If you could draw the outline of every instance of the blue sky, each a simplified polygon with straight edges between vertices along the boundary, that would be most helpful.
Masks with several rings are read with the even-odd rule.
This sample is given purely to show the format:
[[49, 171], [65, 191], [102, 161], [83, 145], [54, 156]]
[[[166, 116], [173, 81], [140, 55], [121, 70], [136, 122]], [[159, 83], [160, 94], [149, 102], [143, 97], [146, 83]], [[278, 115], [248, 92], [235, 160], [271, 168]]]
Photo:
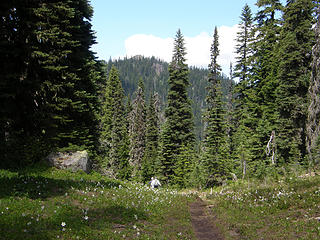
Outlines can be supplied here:
[[220, 37], [221, 64], [225, 70], [231, 61], [234, 61], [233, 48], [236, 29], [243, 6], [247, 3], [251, 8], [254, 13], [256, 11], [255, 0], [147, 0], [117, 0], [113, 1], [99, 0], [91, 0], [91, 4], [94, 9], [94, 15], [92, 19], [93, 28], [96, 33], [98, 43], [92, 47], [99, 59], [117, 58], [139, 54], [147, 56], [156, 55], [163, 60], [170, 61], [172, 52], [172, 42], [177, 30], [180, 28], [186, 40], [186, 43], [188, 64], [203, 67], [208, 65], [209, 52], [213, 29], [217, 25]]

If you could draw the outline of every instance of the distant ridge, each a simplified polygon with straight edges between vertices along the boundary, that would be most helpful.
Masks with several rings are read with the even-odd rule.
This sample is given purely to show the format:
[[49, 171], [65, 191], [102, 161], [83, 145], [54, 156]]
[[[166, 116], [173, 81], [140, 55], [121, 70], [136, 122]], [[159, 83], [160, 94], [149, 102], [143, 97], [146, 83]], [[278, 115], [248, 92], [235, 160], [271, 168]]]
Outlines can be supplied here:
[[[152, 93], [155, 92], [159, 93], [161, 104], [161, 110], [163, 111], [167, 102], [168, 81], [169, 75], [168, 71], [169, 63], [166, 62], [155, 57], [146, 57], [138, 55], [129, 58], [125, 57], [124, 59], [112, 60], [111, 59], [107, 62], [104, 62], [108, 73], [113, 64], [120, 72], [120, 77], [126, 96], [134, 97], [134, 93], [137, 87], [139, 79], [142, 78], [145, 86], [146, 101], [148, 101]], [[190, 71], [189, 76], [190, 80], [189, 95], [192, 101], [192, 105], [195, 123], [195, 131], [197, 140], [201, 140], [203, 137], [203, 132], [204, 126], [202, 118], [202, 113], [206, 106], [205, 102], [207, 81], [208, 70], [203, 68], [194, 67], [189, 67]], [[222, 76], [222, 88], [225, 96], [227, 92], [227, 79], [225, 75]]]

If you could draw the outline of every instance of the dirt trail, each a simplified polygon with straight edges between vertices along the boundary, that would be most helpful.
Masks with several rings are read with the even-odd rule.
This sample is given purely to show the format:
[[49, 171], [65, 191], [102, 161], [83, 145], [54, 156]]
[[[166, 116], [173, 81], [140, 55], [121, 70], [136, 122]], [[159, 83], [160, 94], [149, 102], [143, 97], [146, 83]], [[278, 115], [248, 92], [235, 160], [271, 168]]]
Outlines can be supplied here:
[[210, 218], [210, 217], [206, 215], [206, 203], [200, 198], [199, 197], [196, 201], [190, 204], [189, 208], [191, 216], [192, 225], [196, 236], [198, 240], [222, 240], [224, 239], [217, 228], [213, 223]]

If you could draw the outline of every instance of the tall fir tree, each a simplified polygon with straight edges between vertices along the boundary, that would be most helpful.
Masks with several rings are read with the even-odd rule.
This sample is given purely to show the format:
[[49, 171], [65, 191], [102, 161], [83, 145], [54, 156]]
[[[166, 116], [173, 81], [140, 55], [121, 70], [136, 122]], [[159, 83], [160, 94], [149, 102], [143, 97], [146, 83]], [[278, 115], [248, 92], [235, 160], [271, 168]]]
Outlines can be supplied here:
[[252, 51], [251, 44], [254, 38], [253, 31], [253, 20], [252, 13], [250, 7], [246, 4], [242, 10], [240, 18], [241, 20], [239, 26], [240, 30], [237, 32], [237, 36], [236, 41], [237, 41], [236, 50], [237, 57], [236, 58], [236, 63], [234, 71], [234, 77], [240, 78], [239, 79], [240, 86], [238, 83], [237, 88], [239, 89], [238, 93], [240, 98], [245, 96], [245, 92], [244, 92], [250, 78], [251, 66], [251, 61]]
[[234, 154], [234, 158], [238, 160], [238, 163], [241, 168], [240, 174], [244, 177], [249, 169], [252, 162], [255, 150], [256, 137], [254, 133], [255, 123], [252, 112], [256, 108], [252, 104], [254, 100], [251, 99], [255, 97], [252, 91], [252, 53], [253, 55], [252, 43], [254, 39], [253, 22], [252, 13], [250, 7], [246, 4], [243, 9], [240, 18], [240, 30], [237, 34], [237, 43], [236, 47], [237, 59], [234, 72], [234, 76], [238, 78], [238, 82], [234, 89], [236, 98], [235, 99], [235, 118], [236, 124], [235, 128], [236, 130], [234, 134], [233, 139], [235, 145]]
[[[233, 91], [234, 84], [233, 75], [233, 66], [231, 62], [230, 64], [230, 68], [228, 84], [227, 91], [227, 105], [226, 110], [227, 108], [227, 114], [226, 118], [227, 122], [227, 127], [226, 132], [229, 139], [230, 137], [230, 144], [232, 140], [231, 139], [233, 128], [233, 114], [234, 108], [233, 104], [234, 100]], [[231, 152], [231, 149], [230, 150]]]
[[277, 76], [278, 64], [277, 57], [279, 44], [280, 24], [280, 19], [277, 18], [280, 14], [282, 10], [282, 6], [279, 0], [258, 0], [256, 4], [259, 8], [259, 10], [255, 18], [257, 23], [254, 30], [256, 37], [252, 47], [254, 52], [252, 58], [252, 77], [251, 86], [252, 90], [251, 107], [255, 128], [255, 133], [257, 138], [256, 147], [254, 154], [254, 160], [259, 169], [257, 174], [264, 175], [265, 168], [277, 160], [274, 152], [273, 159], [271, 162], [270, 157], [266, 155], [265, 149], [270, 136], [275, 130], [278, 113], [276, 104], [274, 100], [276, 97], [275, 90], [278, 85], [278, 80]]
[[278, 107], [279, 117], [278, 126], [276, 131], [277, 135], [277, 149], [279, 156], [280, 164], [297, 163], [303, 163], [306, 153], [305, 133], [307, 114], [307, 94], [309, 85], [311, 56], [311, 51], [314, 40], [314, 34], [312, 30], [313, 20], [313, 12], [314, 6], [312, 0], [289, 0], [284, 10], [282, 29], [280, 35], [280, 43], [278, 59], [279, 59], [279, 69], [278, 74], [279, 84], [276, 90], [276, 97], [275, 101]]
[[138, 180], [142, 180], [142, 166], [145, 149], [146, 141], [146, 109], [145, 102], [144, 85], [141, 77], [138, 86], [136, 93], [136, 96], [132, 104], [132, 110], [129, 114], [129, 125], [130, 145], [129, 162], [132, 167], [132, 177]]
[[[189, 85], [189, 81], [188, 76], [189, 72], [185, 57], [186, 53], [183, 36], [179, 28], [174, 43], [174, 48], [172, 60], [169, 66], [169, 79], [168, 104], [165, 110], [166, 121], [163, 126], [161, 139], [162, 167], [162, 172], [165, 182], [172, 182], [175, 174], [175, 169], [178, 164], [178, 157], [181, 153], [181, 149], [185, 147], [193, 149], [195, 141], [193, 117], [190, 101], [187, 94], [187, 88]], [[180, 175], [186, 175], [189, 169], [181, 169], [182, 173]]]
[[213, 41], [210, 51], [211, 55], [211, 61], [208, 67], [209, 67], [207, 94], [206, 100], [207, 106], [205, 117], [206, 124], [205, 135], [205, 159], [204, 159], [207, 172], [207, 185], [211, 186], [222, 182], [222, 178], [226, 176], [227, 169], [226, 168], [226, 163], [231, 157], [226, 155], [229, 151], [225, 149], [227, 137], [226, 136], [226, 127], [225, 108], [222, 100], [221, 81], [220, 79], [221, 69], [217, 59], [219, 55], [219, 38], [217, 28], [216, 26], [214, 30]]
[[113, 177], [128, 179], [131, 175], [129, 164], [129, 142], [126, 118], [127, 120], [126, 112], [124, 106], [124, 94], [119, 77], [119, 71], [113, 66], [110, 71], [106, 86], [105, 95], [105, 101], [102, 107], [102, 112], [101, 123], [102, 127], [101, 134], [101, 143], [105, 158], [102, 164], [102, 168], [105, 173]]
[[159, 134], [160, 130], [159, 119], [159, 105], [158, 94], [151, 95], [151, 96], [147, 110], [146, 123], [146, 146], [143, 160], [142, 169], [143, 178], [144, 182], [148, 181], [153, 176], [157, 175], [160, 169], [159, 156], [158, 158], [159, 150]]
[[318, 6], [317, 11], [317, 23], [315, 29], [315, 44], [312, 50], [312, 71], [311, 75], [309, 88], [308, 93], [309, 101], [308, 114], [306, 126], [307, 136], [307, 140], [306, 144], [308, 154], [309, 164], [309, 171], [315, 168], [316, 164], [318, 164], [320, 156], [319, 157], [320, 145], [319, 139], [320, 127], [320, 87], [319, 89], [320, 83], [320, 23], [320, 6]]

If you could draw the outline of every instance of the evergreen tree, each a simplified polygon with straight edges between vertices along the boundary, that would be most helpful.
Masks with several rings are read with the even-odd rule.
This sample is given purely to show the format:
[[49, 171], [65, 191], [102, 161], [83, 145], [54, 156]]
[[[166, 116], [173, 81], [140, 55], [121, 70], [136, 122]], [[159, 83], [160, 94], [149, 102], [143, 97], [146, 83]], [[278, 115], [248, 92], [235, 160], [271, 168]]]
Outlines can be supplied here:
[[184, 145], [179, 149], [179, 153], [176, 157], [176, 161], [174, 171], [173, 181], [174, 185], [178, 186], [181, 188], [186, 188], [189, 184], [190, 186], [190, 181], [194, 166], [194, 164], [196, 157], [194, 148]]
[[233, 67], [231, 62], [230, 64], [230, 71], [229, 75], [230, 75], [227, 86], [227, 94], [226, 111], [227, 109], [226, 117], [225, 122], [226, 120], [226, 136], [225, 145], [226, 155], [228, 159], [226, 166], [227, 170], [228, 169], [229, 173], [233, 175], [235, 171], [236, 165], [234, 161], [233, 153], [234, 147], [233, 137], [235, 130], [234, 109], [234, 96], [233, 94], [234, 90], [234, 86], [235, 84], [233, 78]]
[[12, 112], [5, 110], [9, 118], [5, 125], [6, 131], [11, 138], [5, 143], [21, 147], [17, 152], [22, 153], [19, 157], [23, 159], [22, 155], [31, 154], [27, 158], [38, 159], [31, 151], [37, 151], [40, 155], [57, 148], [61, 150], [87, 149], [94, 150], [96, 138], [96, 114], [97, 99], [95, 94], [99, 68], [95, 63], [93, 54], [89, 49], [94, 42], [94, 38], [90, 22], [92, 14], [92, 9], [86, 0], [76, 1], [45, 1], [41, 2], [33, 1], [14, 1], [9, 5], [5, 4], [6, 10], [2, 13], [1, 28], [5, 30], [2, 36], [2, 44], [6, 44], [7, 48], [1, 50], [8, 66], [6, 75], [4, 78], [5, 92], [0, 95], [5, 97], [5, 105], [11, 106]]
[[[162, 145], [161, 143], [162, 151], [162, 162], [164, 181], [171, 182], [175, 173], [174, 172], [177, 165], [178, 157], [181, 152], [181, 148], [185, 146], [192, 149], [195, 141], [193, 118], [190, 101], [187, 94], [187, 88], [189, 85], [188, 74], [189, 72], [185, 57], [186, 54], [184, 44], [184, 39], [180, 30], [178, 30], [176, 35], [172, 60], [169, 66], [169, 78], [168, 105], [165, 111], [166, 121], [162, 130]], [[185, 176], [186, 172], [179, 174]]]
[[102, 147], [105, 153], [105, 158], [102, 164], [103, 169], [108, 175], [124, 179], [129, 178], [130, 174], [130, 169], [128, 165], [129, 151], [129, 142], [124, 104], [124, 94], [119, 77], [119, 73], [115, 67], [112, 66], [106, 86], [105, 95], [105, 101], [102, 108], [102, 112], [101, 123], [102, 127], [101, 136]]
[[157, 98], [158, 98], [157, 94], [152, 95], [147, 109], [146, 126], [146, 146], [145, 151], [142, 168], [143, 172], [143, 178], [145, 182], [149, 180], [152, 176], [158, 175], [159, 171], [160, 165], [158, 161], [159, 160], [158, 156], [159, 146], [159, 104]]
[[313, 16], [312, 17], [314, 6], [312, 0], [290, 0], [284, 10], [283, 21], [283, 27], [280, 35], [279, 62], [279, 71], [278, 73], [279, 85], [276, 90], [276, 103], [278, 107], [279, 116], [278, 127], [276, 131], [277, 135], [277, 148], [282, 164], [286, 163], [303, 162], [306, 152], [306, 146], [305, 141], [306, 137], [305, 132], [307, 113], [307, 93], [309, 85], [311, 56], [311, 51], [314, 40], [314, 34], [312, 30]]
[[249, 80], [251, 67], [251, 61], [252, 51], [251, 44], [253, 40], [253, 20], [252, 13], [250, 7], [246, 4], [243, 9], [240, 19], [241, 19], [239, 26], [240, 30], [237, 34], [237, 38], [236, 39], [237, 43], [236, 47], [237, 61], [235, 67], [234, 73], [234, 77], [238, 77], [240, 85], [237, 85], [237, 89], [239, 89], [238, 93], [240, 98], [245, 97], [245, 92], [244, 92]]
[[250, 73], [245, 89], [246, 94], [245, 103], [247, 115], [245, 121], [247, 125], [242, 127], [243, 130], [247, 129], [250, 133], [251, 138], [249, 143], [241, 146], [248, 146], [247, 156], [251, 156], [251, 164], [247, 166], [252, 169], [251, 174], [260, 177], [265, 175], [266, 165], [270, 165], [275, 159], [270, 162], [269, 157], [267, 157], [265, 149], [268, 141], [276, 126], [275, 122], [278, 118], [277, 107], [275, 103], [275, 91], [278, 82], [277, 75], [278, 64], [276, 55], [278, 52], [280, 25], [280, 20], [276, 19], [277, 13], [282, 10], [282, 6], [278, 0], [258, 0], [256, 5], [260, 8], [255, 19], [257, 23], [253, 29], [254, 40], [249, 45], [253, 54], [249, 57], [251, 66]]
[[[277, 55], [278, 53], [280, 26], [280, 20], [276, 18], [277, 14], [282, 11], [282, 6], [279, 0], [258, 0], [256, 5], [260, 8], [256, 17], [257, 24], [255, 30], [257, 36], [253, 46], [254, 50], [253, 61], [253, 88], [255, 108], [255, 117], [257, 124], [256, 132], [258, 139], [258, 150], [255, 155], [255, 161], [259, 161], [259, 165], [270, 164], [265, 154], [265, 147], [271, 134], [275, 129], [278, 116], [277, 107], [274, 100], [276, 97], [275, 90], [278, 85], [277, 73], [278, 67]], [[261, 160], [267, 159], [265, 163]]]
[[319, 161], [319, 156], [320, 144], [319, 140], [320, 124], [320, 108], [319, 110], [320, 102], [320, 88], [319, 90], [320, 82], [320, 65], [319, 67], [320, 59], [320, 16], [319, 18], [320, 10], [320, 6], [318, 6], [317, 13], [317, 24], [315, 30], [315, 34], [316, 40], [312, 50], [312, 71], [311, 75], [309, 88], [308, 92], [309, 102], [307, 123], [306, 127], [307, 135], [307, 149], [309, 160], [309, 170], [311, 171]]
[[217, 27], [215, 27], [212, 46], [210, 50], [211, 54], [211, 61], [209, 65], [209, 70], [208, 81], [209, 83], [207, 88], [208, 92], [206, 100], [207, 106], [206, 112], [205, 119], [207, 126], [205, 130], [205, 163], [208, 173], [208, 177], [207, 175], [209, 185], [216, 184], [221, 181], [222, 177], [225, 177], [226, 173], [226, 167], [225, 163], [230, 156], [226, 156], [226, 151], [222, 148], [226, 147], [226, 134], [225, 109], [222, 100], [222, 94], [221, 87], [220, 74], [221, 68], [217, 61], [219, 54], [219, 44]]
[[234, 153], [234, 157], [239, 160], [242, 167], [242, 171], [243, 178], [247, 173], [249, 162], [251, 164], [255, 149], [256, 137], [254, 134], [254, 129], [256, 128], [253, 111], [256, 107], [252, 105], [254, 96], [251, 86], [252, 86], [252, 53], [253, 55], [252, 43], [254, 39], [253, 28], [253, 20], [251, 10], [247, 4], [246, 4], [242, 10], [240, 26], [240, 30], [237, 34], [237, 39], [238, 44], [236, 45], [237, 61], [235, 67], [234, 76], [240, 80], [235, 87], [235, 116], [234, 114], [236, 124], [235, 128], [236, 130], [233, 139], [235, 146]]
[[136, 94], [136, 98], [134, 100], [132, 104], [132, 110], [129, 115], [129, 124], [130, 146], [130, 153], [129, 162], [133, 169], [132, 173], [132, 177], [140, 180], [142, 176], [141, 169], [145, 150], [146, 126], [146, 111], [145, 102], [144, 87], [142, 79], [140, 79], [138, 87]]
[[[228, 82], [227, 95], [227, 114], [226, 118], [227, 122], [227, 127], [226, 131], [227, 135], [230, 140], [229, 141], [231, 144], [231, 140], [233, 121], [233, 113], [234, 109], [233, 104], [234, 99], [233, 94], [233, 66], [231, 62], [230, 65], [230, 74], [229, 72], [230, 78]], [[230, 150], [231, 152], [231, 149]]]

